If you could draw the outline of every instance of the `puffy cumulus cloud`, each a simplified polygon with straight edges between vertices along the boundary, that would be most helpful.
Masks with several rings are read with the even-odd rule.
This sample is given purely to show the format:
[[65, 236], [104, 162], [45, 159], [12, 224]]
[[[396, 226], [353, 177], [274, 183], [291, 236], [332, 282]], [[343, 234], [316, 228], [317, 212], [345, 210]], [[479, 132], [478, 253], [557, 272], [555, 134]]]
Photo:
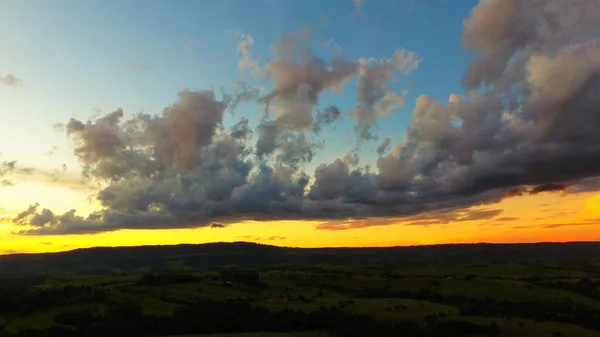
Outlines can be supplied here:
[[[208, 226], [215, 222], [226, 224], [242, 220], [307, 219], [331, 221], [328, 226], [342, 225], [348, 220], [411, 218], [411, 224], [420, 225], [492, 218], [500, 213], [494, 210], [464, 211], [478, 205], [489, 204], [514, 195], [559, 191], [582, 191], [600, 187], [600, 134], [600, 44], [597, 39], [600, 29], [600, 2], [585, 0], [487, 0], [480, 3], [464, 23], [463, 43], [475, 56], [464, 77], [466, 96], [450, 95], [445, 103], [425, 94], [418, 97], [403, 142], [396, 144], [385, 141], [373, 168], [358, 167], [360, 150], [327, 163], [321, 163], [310, 177], [303, 168], [324, 145], [314, 138], [321, 127], [340, 119], [343, 113], [336, 108], [317, 111], [321, 93], [340, 90], [350, 78], [358, 78], [357, 102], [348, 114], [356, 121], [356, 130], [361, 139], [376, 138], [372, 131], [377, 118], [401, 103], [403, 95], [393, 93], [391, 82], [419, 67], [417, 55], [401, 50], [386, 59], [349, 61], [337, 55], [329, 63], [315, 55], [309, 47], [310, 29], [282, 38], [273, 48], [276, 57], [265, 65], [265, 74], [273, 87], [265, 94], [242, 85], [237, 92], [219, 98], [213, 91], [181, 92], [178, 101], [158, 115], [137, 114], [127, 119], [120, 109], [92, 121], [70, 120], [65, 130], [76, 143], [75, 153], [88, 176], [107, 182], [107, 186], [96, 195], [104, 209], [83, 218], [70, 211], [61, 216], [34, 206], [15, 219], [25, 234], [86, 233], [128, 228], [163, 228]], [[223, 127], [223, 112], [244, 101], [256, 99], [265, 105], [265, 114], [253, 131], [244, 118], [230, 129]]]
[[464, 80], [466, 85], [473, 88], [483, 84], [497, 84], [516, 77], [526, 76], [521, 67], [522, 61], [526, 61], [534, 54], [543, 55], [553, 58], [559, 50], [597, 37], [600, 23], [597, 18], [600, 5], [597, 1], [579, 0], [569, 1], [568, 4], [561, 0], [537, 0], [524, 2], [519, 0], [493, 1], [483, 1], [471, 11], [471, 15], [464, 23], [463, 41], [465, 46], [477, 54], [477, 59], [471, 63]]
[[22, 79], [21, 79], [17, 77], [12, 74], [8, 74], [4, 76], [0, 76], [0, 85], [11, 86], [21, 86], [23, 83]]
[[[600, 171], [600, 139], [595, 131], [599, 126], [600, 51], [598, 40], [600, 22], [594, 18], [600, 13], [600, 3], [585, 1], [569, 4], [559, 1], [504, 1], [488, 0], [480, 3], [465, 22], [463, 41], [476, 55], [465, 76], [465, 83], [470, 90], [466, 98], [451, 94], [447, 103], [437, 102], [432, 96], [422, 95], [417, 98], [411, 122], [406, 131], [406, 139], [377, 161], [377, 174], [354, 174], [372, 182], [370, 193], [362, 193], [361, 210], [373, 211], [372, 205], [378, 205], [376, 214], [418, 212], [439, 207], [460, 207], [496, 201], [508, 196], [556, 191], [583, 190]], [[357, 202], [347, 188], [351, 176], [339, 162], [321, 166], [321, 175], [316, 174], [313, 197], [330, 198]], [[328, 186], [334, 171], [336, 176], [335, 188]]]
[[336, 55], [328, 62], [316, 55], [310, 47], [312, 27], [305, 27], [299, 31], [281, 38], [273, 47], [274, 59], [266, 64], [265, 71], [266, 77], [274, 82], [272, 89], [259, 100], [265, 104], [265, 113], [257, 129], [256, 154], [261, 158], [272, 157], [277, 165], [290, 166], [294, 170], [311, 161], [317, 149], [322, 148], [323, 144], [315, 136], [319, 135], [324, 127], [332, 124], [341, 119], [342, 113], [335, 105], [316, 112], [319, 101], [319, 96], [326, 91], [340, 92], [347, 81], [359, 74], [359, 62], [347, 60], [340, 55]]
[[359, 68], [358, 62], [345, 60], [340, 56], [335, 56], [329, 63], [314, 54], [309, 45], [311, 30], [309, 26], [298, 33], [286, 36], [279, 41], [273, 48], [276, 58], [266, 65], [266, 75], [273, 80], [273, 89], [262, 99], [265, 103], [266, 118], [270, 117], [271, 112], [275, 113], [273, 120], [280, 132], [287, 131], [308, 131], [314, 127], [314, 109], [317, 105], [319, 95], [328, 90], [340, 92], [347, 81], [358, 74]]
[[406, 91], [402, 92], [400, 95], [391, 91], [392, 87], [393, 81], [398, 75], [406, 75], [418, 68], [421, 60], [415, 53], [402, 49], [394, 52], [391, 58], [384, 58], [377, 60], [372, 58], [360, 60], [360, 73], [358, 82], [357, 103], [352, 109], [351, 113], [356, 123], [356, 130], [360, 140], [366, 140], [375, 139], [376, 137], [371, 131], [378, 117], [385, 116], [390, 113], [390, 111], [403, 105]]

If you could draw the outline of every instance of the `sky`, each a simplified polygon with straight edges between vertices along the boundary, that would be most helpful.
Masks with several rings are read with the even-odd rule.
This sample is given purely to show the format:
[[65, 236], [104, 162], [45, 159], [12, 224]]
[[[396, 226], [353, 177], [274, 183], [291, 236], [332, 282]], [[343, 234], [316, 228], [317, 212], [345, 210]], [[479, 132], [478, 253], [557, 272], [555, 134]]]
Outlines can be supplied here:
[[600, 52], [600, 2], [587, 0], [460, 0], [298, 0], [144, 1], [2, 0], [0, 10], [0, 254], [61, 251], [84, 247], [244, 241], [295, 247], [350, 246], [383, 246], [483, 242], [600, 241]]

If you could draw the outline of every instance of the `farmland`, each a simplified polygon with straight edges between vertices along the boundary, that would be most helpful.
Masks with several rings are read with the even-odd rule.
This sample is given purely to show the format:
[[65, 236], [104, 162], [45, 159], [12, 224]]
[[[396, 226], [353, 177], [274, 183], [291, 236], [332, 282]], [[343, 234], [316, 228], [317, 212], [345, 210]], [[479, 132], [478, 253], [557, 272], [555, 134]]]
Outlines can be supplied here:
[[332, 261], [318, 263], [265, 265], [256, 267], [226, 265], [207, 268], [149, 268], [102, 272], [72, 271], [48, 271], [42, 274], [3, 275], [0, 279], [0, 337], [45, 336], [206, 336], [237, 337], [381, 336], [600, 336], [600, 271], [594, 257], [587, 260], [557, 261], [479, 261], [377, 262], [363, 263]]

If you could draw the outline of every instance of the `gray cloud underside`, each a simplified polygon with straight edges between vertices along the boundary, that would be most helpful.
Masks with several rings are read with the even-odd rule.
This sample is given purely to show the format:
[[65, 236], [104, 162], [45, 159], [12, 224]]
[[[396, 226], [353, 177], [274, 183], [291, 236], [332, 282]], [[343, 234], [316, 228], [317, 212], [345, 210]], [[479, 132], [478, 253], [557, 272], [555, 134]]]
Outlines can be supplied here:
[[356, 229], [393, 224], [400, 224], [404, 226], [423, 226], [442, 225], [468, 221], [491, 220], [500, 221], [504, 218], [493, 219], [504, 212], [500, 209], [492, 209], [454, 210], [441, 209], [419, 214], [413, 216], [397, 218], [392, 217], [388, 218], [376, 218], [354, 219], [342, 221], [329, 221], [317, 225], [315, 229], [322, 230], [343, 230]]
[[[380, 217], [404, 217], [442, 209], [454, 209], [495, 202], [509, 196], [557, 191], [578, 192], [597, 188], [600, 169], [600, 42], [600, 2], [585, 0], [490, 0], [481, 2], [464, 22], [463, 45], [475, 55], [463, 78], [468, 97], [450, 95], [449, 102], [439, 102], [426, 95], [418, 97], [404, 142], [393, 145], [384, 138], [376, 165], [370, 170], [358, 169], [348, 160], [337, 159], [319, 166], [311, 177], [300, 169], [324, 145], [313, 141], [321, 128], [336, 121], [343, 113], [354, 120], [356, 136], [363, 142], [376, 138], [376, 120], [404, 102], [404, 95], [390, 91], [396, 77], [416, 69], [421, 61], [414, 53], [399, 49], [389, 59], [349, 61], [337, 56], [329, 64], [312, 53], [307, 43], [311, 29], [284, 38], [274, 47], [275, 58], [261, 70], [274, 86], [265, 96], [246, 87], [220, 100], [212, 91], [180, 92], [178, 101], [158, 115], [138, 114], [126, 120], [121, 109], [89, 123], [73, 119], [66, 124], [67, 133], [76, 143], [75, 153], [89, 177], [109, 182], [97, 196], [104, 209], [85, 218], [70, 212], [61, 215], [33, 206], [15, 219], [25, 234], [91, 233], [128, 228], [168, 228], [210, 226], [214, 222], [225, 224], [248, 219], [313, 219], [326, 220]], [[222, 128], [223, 112], [244, 101], [257, 101], [265, 104], [265, 116], [254, 131], [243, 118], [231, 131]], [[357, 103], [349, 112], [329, 109], [316, 113], [320, 94], [327, 91], [339, 91], [350, 78], [358, 79]], [[249, 55], [250, 43], [246, 43], [242, 54]], [[250, 134], [255, 133], [258, 142], [250, 144]]]

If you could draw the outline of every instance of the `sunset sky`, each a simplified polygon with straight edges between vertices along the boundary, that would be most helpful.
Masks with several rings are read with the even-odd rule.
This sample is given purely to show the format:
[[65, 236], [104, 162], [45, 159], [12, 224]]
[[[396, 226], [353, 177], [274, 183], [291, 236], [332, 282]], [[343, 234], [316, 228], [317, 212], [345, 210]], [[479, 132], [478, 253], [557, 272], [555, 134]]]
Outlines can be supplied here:
[[514, 0], [293, 0], [145, 1], [0, 0], [0, 254], [60, 251], [83, 247], [245, 241], [288, 246], [376, 246], [484, 242], [600, 241], [600, 13], [600, 2], [585, 0], [549, 0], [526, 2]]

